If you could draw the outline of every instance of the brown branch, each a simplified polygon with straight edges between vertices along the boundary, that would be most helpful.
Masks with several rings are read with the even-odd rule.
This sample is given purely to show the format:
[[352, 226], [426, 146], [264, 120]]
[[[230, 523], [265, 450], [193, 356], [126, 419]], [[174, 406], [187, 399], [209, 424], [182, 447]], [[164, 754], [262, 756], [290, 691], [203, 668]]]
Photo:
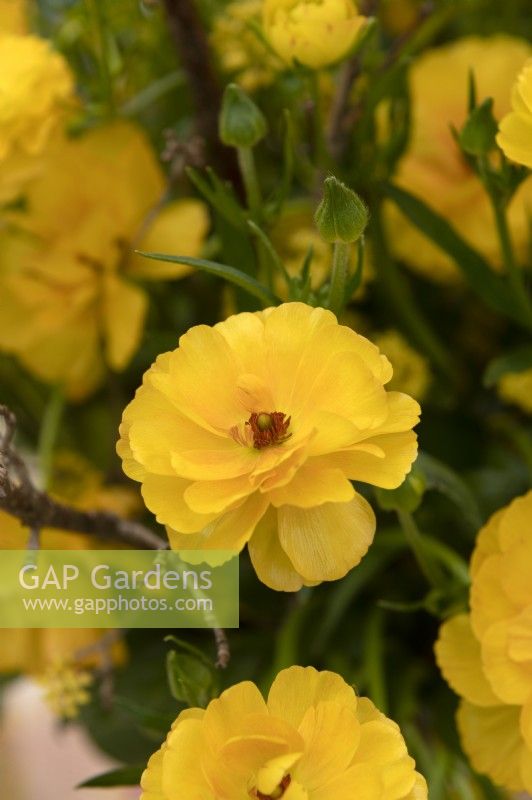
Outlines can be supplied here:
[[169, 29], [173, 39], [183, 68], [186, 72], [195, 110], [196, 131], [204, 140], [207, 152], [210, 156], [214, 165], [223, 175], [231, 180], [239, 192], [241, 185], [240, 175], [234, 151], [224, 146], [219, 139], [218, 122], [222, 101], [222, 90], [213, 66], [208, 39], [194, 0], [164, 0]]
[[[0, 425], [3, 421], [3, 432], [0, 427], [0, 510], [17, 518], [22, 524], [30, 529], [30, 546], [37, 547], [39, 531], [44, 528], [53, 528], [90, 535], [103, 540], [113, 539], [138, 549], [155, 550], [167, 549], [168, 543], [148, 528], [134, 521], [124, 519], [110, 512], [98, 511], [86, 511], [61, 503], [35, 487], [23, 460], [13, 446], [13, 440], [16, 428], [16, 418], [12, 411], [4, 405], [0, 405]], [[217, 652], [217, 666], [226, 667], [231, 657], [225, 631], [216, 627], [213, 631]]]

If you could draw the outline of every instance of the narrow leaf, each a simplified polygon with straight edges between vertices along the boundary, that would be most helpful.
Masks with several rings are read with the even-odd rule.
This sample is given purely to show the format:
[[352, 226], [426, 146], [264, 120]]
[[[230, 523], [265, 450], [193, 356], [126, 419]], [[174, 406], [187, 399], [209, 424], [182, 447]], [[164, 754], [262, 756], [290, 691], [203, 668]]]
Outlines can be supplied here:
[[80, 784], [75, 788], [104, 788], [126, 786], [138, 786], [140, 782], [145, 765], [131, 765], [109, 771], [96, 776]]
[[150, 259], [187, 265], [224, 279], [257, 298], [266, 306], [276, 305], [281, 301], [269, 289], [250, 276], [233, 267], [208, 260], [189, 257], [139, 251], [137, 249], [136, 253]]
[[482, 256], [466, 242], [461, 237], [446, 220], [417, 197], [394, 185], [389, 185], [386, 190], [388, 195], [408, 219], [425, 235], [452, 258], [471, 285], [483, 300], [494, 309], [513, 319], [522, 322], [522, 318], [514, 303], [505, 280], [494, 272]]
[[483, 380], [485, 387], [491, 387], [495, 385], [504, 374], [511, 373], [517, 373], [532, 368], [532, 345], [526, 345], [494, 359], [489, 363], [484, 374]]

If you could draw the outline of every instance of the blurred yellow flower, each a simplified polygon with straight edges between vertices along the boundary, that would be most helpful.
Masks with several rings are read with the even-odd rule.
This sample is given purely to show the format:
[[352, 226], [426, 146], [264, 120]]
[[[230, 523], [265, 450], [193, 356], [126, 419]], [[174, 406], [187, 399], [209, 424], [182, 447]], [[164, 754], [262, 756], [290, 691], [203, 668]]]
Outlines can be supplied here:
[[498, 144], [509, 158], [532, 169], [532, 60], [528, 60], [518, 77], [513, 89], [511, 99], [512, 111], [503, 118], [500, 124], [497, 139]]
[[0, 37], [4, 34], [23, 34], [28, 32], [28, 24], [27, 15], [28, 9], [26, 0], [0, 0]]
[[[74, 98], [74, 81], [73, 76], [64, 58], [53, 50], [48, 41], [31, 35], [17, 35], [16, 31], [20, 23], [18, 13], [22, 6], [7, 0], [0, 8], [0, 205], [13, 200], [38, 169], [38, 157], [46, 146], [53, 132], [58, 128]], [[2, 23], [3, 17], [11, 14], [12, 33], [5, 32]]]
[[44, 381], [61, 384], [71, 399], [83, 398], [102, 382], [106, 366], [117, 371], [124, 369], [140, 343], [148, 301], [146, 293], [129, 278], [160, 279], [181, 277], [191, 271], [185, 266], [150, 261], [132, 253], [133, 247], [192, 256], [199, 256], [209, 223], [205, 206], [197, 200], [178, 200], [159, 210], [165, 191], [165, 178], [143, 133], [128, 123], [116, 123], [92, 131], [79, 138], [56, 142], [42, 162], [40, 174], [31, 184], [27, 194], [29, 213], [11, 214], [12, 225], [0, 238], [0, 348], [17, 355], [26, 368]]
[[530, 535], [530, 522], [532, 518], [532, 491], [495, 513], [480, 532], [471, 562], [470, 613], [454, 616], [442, 626], [436, 648], [436, 657], [445, 679], [462, 698], [458, 714], [458, 725], [464, 749], [476, 770], [487, 775], [496, 783], [512, 791], [532, 793], [532, 580], [532, 541]]
[[419, 20], [422, 9], [422, 0], [384, 0], [380, 3], [379, 10], [379, 16], [386, 31], [396, 36], [400, 36], [405, 34], [414, 29]]
[[507, 373], [501, 377], [497, 385], [498, 393], [503, 400], [516, 405], [529, 414], [532, 413], [532, 368], [518, 372], [512, 373]]
[[[422, 199], [448, 220], [459, 233], [497, 268], [501, 266], [500, 246], [489, 199], [479, 180], [462, 155], [454, 139], [451, 126], [461, 129], [467, 113], [469, 73], [473, 70], [479, 100], [493, 97], [495, 114], [498, 120], [509, 110], [510, 90], [516, 74], [530, 55], [530, 46], [521, 40], [502, 35], [484, 39], [468, 37], [428, 52], [413, 61], [410, 78], [410, 88], [412, 99], [412, 125], [410, 146], [399, 165], [395, 180], [397, 184]], [[390, 203], [388, 216], [393, 249], [399, 258], [431, 279], [443, 282], [459, 280], [459, 271], [452, 261], [408, 222]], [[508, 212], [511, 233], [518, 257], [524, 259], [528, 252], [530, 227], [529, 208], [532, 201], [532, 178], [525, 181], [511, 202]]]
[[73, 719], [78, 716], [80, 708], [90, 702], [90, 693], [89, 688], [94, 680], [90, 672], [78, 668], [73, 664], [60, 660], [51, 664], [40, 678], [40, 682], [44, 689], [44, 698], [46, 703], [57, 716], [66, 719]]
[[393, 376], [389, 384], [389, 389], [405, 392], [420, 401], [425, 397], [431, 378], [429, 365], [427, 359], [413, 349], [398, 331], [392, 329], [374, 335], [373, 340], [380, 350], [393, 364], [394, 370]]
[[215, 19], [210, 39], [223, 71], [227, 73], [245, 89], [249, 91], [271, 84], [280, 64], [261, 39], [259, 34], [252, 28], [254, 24], [260, 26], [262, 5], [262, 0], [235, 0], [224, 7]]
[[373, 800], [427, 800], [426, 781], [416, 770], [398, 726], [375, 708], [370, 699], [357, 697], [353, 689], [337, 674], [312, 668], [292, 667], [279, 672], [265, 701], [253, 682], [242, 682], [228, 689], [205, 709], [193, 708], [180, 713], [161, 749], [152, 756], [143, 775], [141, 800], [170, 800], [179, 796], [204, 800], [233, 800], [247, 798], [262, 800], [347, 800], [356, 796]]
[[346, 56], [353, 45], [366, 22], [366, 18], [359, 14], [354, 0], [263, 0], [263, 23], [266, 36], [274, 50], [285, 63], [290, 64], [297, 62], [311, 68], [317, 69], [333, 64]]
[[[78, 651], [84, 651], [97, 643], [101, 638], [103, 631], [90, 629], [0, 629], [0, 673], [23, 672], [42, 675], [51, 665], [66, 660], [70, 662]], [[129, 518], [140, 510], [140, 497], [128, 487], [103, 485], [103, 476], [91, 467], [82, 459], [74, 454], [67, 453], [59, 456], [54, 463], [52, 487], [52, 495], [58, 499], [81, 509], [110, 511]], [[43, 529], [40, 536], [40, 544], [43, 549], [61, 550], [104, 549], [107, 545], [91, 536], [63, 531]], [[0, 550], [11, 549], [23, 549], [27, 546], [29, 531], [15, 518], [0, 511]], [[125, 657], [124, 645], [116, 642], [111, 649], [115, 663], [121, 663]], [[101, 655], [95, 648], [93, 653], [83, 658], [81, 663], [91, 666], [100, 664]]]
[[173, 548], [242, 550], [248, 541], [250, 556], [260, 579], [274, 589], [290, 591], [326, 580], [340, 579], [362, 559], [373, 539], [376, 519], [369, 504], [352, 486], [351, 479], [387, 488], [400, 486], [418, 451], [414, 431], [420, 408], [409, 396], [384, 390], [392, 375], [392, 366], [371, 342], [339, 323], [331, 312], [299, 303], [290, 303], [261, 312], [237, 314], [212, 328], [198, 325], [182, 337], [178, 350], [161, 355], [144, 377], [143, 385], [124, 412], [118, 449], [126, 474], [141, 483], [144, 502], [168, 528]]

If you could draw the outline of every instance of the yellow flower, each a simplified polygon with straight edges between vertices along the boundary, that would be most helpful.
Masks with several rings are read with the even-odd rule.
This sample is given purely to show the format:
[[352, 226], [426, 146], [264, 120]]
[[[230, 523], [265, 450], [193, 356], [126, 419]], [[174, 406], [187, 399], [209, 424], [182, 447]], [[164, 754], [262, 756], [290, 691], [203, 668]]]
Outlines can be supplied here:
[[395, 36], [400, 36], [409, 32], [414, 29], [420, 18], [420, 13], [422, 9], [422, 0], [385, 0], [380, 5], [380, 15], [384, 28]]
[[471, 562], [470, 613], [454, 616], [442, 626], [436, 648], [437, 661], [448, 683], [462, 698], [458, 714], [458, 724], [464, 748], [476, 770], [487, 775], [496, 783], [512, 791], [532, 792], [532, 580], [532, 541], [530, 535], [530, 521], [532, 517], [532, 491], [495, 514], [480, 532]]
[[375, 708], [370, 699], [357, 697], [353, 689], [337, 674], [312, 668], [292, 667], [280, 672], [273, 683], [266, 702], [253, 682], [243, 682], [228, 689], [205, 709], [193, 708], [180, 713], [161, 749], [152, 756], [143, 775], [141, 800], [170, 800], [177, 797], [206, 800], [347, 800], [354, 797], [366, 800], [427, 800], [426, 781], [416, 770], [398, 726]]
[[381, 351], [391, 362], [394, 366], [394, 373], [389, 385], [390, 389], [401, 391], [406, 393], [421, 401], [425, 396], [431, 380], [430, 370], [427, 359], [414, 350], [404, 338], [394, 329], [377, 334], [372, 338]]
[[90, 693], [89, 688], [93, 681], [91, 673], [80, 669], [67, 661], [59, 660], [50, 665], [39, 680], [44, 689], [44, 698], [46, 703], [55, 714], [64, 719], [73, 719], [78, 716], [80, 708], [90, 702]]
[[366, 22], [366, 18], [358, 14], [354, 0], [264, 0], [263, 9], [263, 23], [265, 32], [270, 44], [283, 61], [289, 64], [296, 62], [315, 69], [330, 65], [344, 58], [353, 45]]
[[500, 124], [497, 139], [498, 144], [509, 158], [532, 169], [532, 59], [525, 64], [525, 65], [518, 77], [513, 89], [511, 99], [512, 111], [503, 118]]
[[[103, 631], [90, 629], [50, 629], [0, 629], [0, 673], [23, 672], [34, 674], [42, 674], [53, 664], [64, 661], [70, 662], [78, 651], [85, 651], [100, 641]], [[128, 487], [104, 485], [102, 476], [77, 455], [68, 453], [59, 455], [54, 464], [52, 487], [52, 495], [58, 499], [81, 509], [110, 511], [129, 518], [139, 511], [140, 503], [137, 494]], [[40, 539], [41, 548], [51, 550], [105, 549], [107, 544], [90, 536], [52, 529], [42, 529]], [[0, 550], [11, 549], [23, 549], [27, 546], [29, 531], [15, 518], [0, 511]], [[123, 663], [125, 656], [124, 645], [119, 642], [113, 645], [112, 652], [114, 663]], [[86, 666], [98, 666], [102, 655], [94, 647], [94, 652], [81, 660]]]
[[211, 37], [211, 42], [223, 70], [231, 75], [244, 89], [251, 91], [271, 84], [279, 68], [279, 64], [254, 30], [253, 24], [260, 25], [262, 0], [237, 0], [228, 4], [215, 19]]
[[0, 35], [0, 153], [0, 160], [4, 159], [13, 151], [19, 149], [31, 155], [41, 152], [45, 145], [52, 130], [57, 124], [73, 94], [73, 78], [69, 68], [62, 56], [52, 50], [49, 42], [34, 36]]
[[[505, 36], [482, 38], [468, 37], [428, 52], [414, 61], [410, 78], [410, 88], [412, 99], [412, 126], [409, 150], [400, 162], [395, 180], [397, 184], [422, 199], [449, 221], [462, 237], [483, 254], [496, 269], [501, 267], [500, 247], [490, 201], [481, 183], [462, 155], [454, 139], [451, 127], [461, 128], [467, 115], [467, 92], [470, 71], [474, 72], [479, 98], [493, 97], [495, 115], [499, 120], [509, 109], [510, 90], [516, 73], [530, 55], [530, 46], [523, 41]], [[412, 226], [395, 207], [389, 204], [389, 220], [394, 252], [407, 264], [433, 280], [447, 283], [458, 280], [460, 274], [453, 261]], [[508, 213], [512, 237], [519, 258], [524, 259], [528, 255], [529, 237], [529, 207], [532, 200], [532, 178], [524, 182], [510, 204]]]
[[354, 490], [351, 479], [391, 489], [401, 484], [418, 450], [412, 428], [418, 422], [419, 406], [409, 396], [384, 390], [392, 375], [392, 366], [371, 342], [338, 323], [332, 312], [298, 303], [289, 303], [263, 312], [238, 314], [213, 327], [197, 326], [182, 337], [178, 350], [161, 355], [145, 376], [143, 385], [124, 412], [118, 449], [126, 474], [141, 482], [144, 502], [168, 528], [173, 548], [242, 550], [248, 541], [250, 556], [260, 579], [272, 588], [289, 591], [326, 580], [340, 579], [361, 560], [373, 538], [376, 519], [367, 501]]
[[0, 347], [17, 355], [26, 368], [44, 381], [62, 384], [71, 399], [83, 398], [102, 382], [106, 366], [118, 371], [124, 369], [140, 343], [148, 301], [146, 293], [129, 278], [161, 279], [179, 277], [191, 271], [188, 267], [150, 261], [132, 253], [134, 248], [198, 256], [209, 224], [205, 206], [197, 200], [178, 200], [157, 211], [165, 190], [165, 178], [143, 133], [128, 123], [117, 123], [92, 131], [81, 138], [57, 142], [44, 159], [38, 179], [32, 182], [27, 195], [29, 212], [11, 216], [12, 225], [0, 239]]
[[27, 0], [0, 0], [0, 37], [4, 34], [23, 34], [28, 32], [27, 13]]

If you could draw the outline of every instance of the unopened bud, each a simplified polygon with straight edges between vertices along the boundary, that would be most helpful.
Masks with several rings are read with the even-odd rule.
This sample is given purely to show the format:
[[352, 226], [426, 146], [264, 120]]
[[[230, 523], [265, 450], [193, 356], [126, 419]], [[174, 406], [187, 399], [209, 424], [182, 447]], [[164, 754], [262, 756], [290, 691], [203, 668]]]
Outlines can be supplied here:
[[333, 176], [329, 176], [324, 183], [324, 195], [315, 215], [315, 221], [321, 237], [327, 242], [334, 243], [339, 242], [347, 244], [357, 241], [363, 233], [368, 223], [369, 217], [368, 209], [362, 199], [352, 190]]
[[493, 99], [487, 99], [483, 103], [472, 110], [459, 135], [459, 143], [463, 150], [469, 155], [478, 156], [484, 155], [491, 151], [495, 146], [496, 137], [498, 129], [497, 123], [493, 114]]
[[250, 148], [254, 146], [266, 135], [267, 129], [266, 119], [258, 107], [238, 85], [229, 83], [224, 93], [219, 124], [220, 137], [223, 143], [229, 146], [240, 148]]

